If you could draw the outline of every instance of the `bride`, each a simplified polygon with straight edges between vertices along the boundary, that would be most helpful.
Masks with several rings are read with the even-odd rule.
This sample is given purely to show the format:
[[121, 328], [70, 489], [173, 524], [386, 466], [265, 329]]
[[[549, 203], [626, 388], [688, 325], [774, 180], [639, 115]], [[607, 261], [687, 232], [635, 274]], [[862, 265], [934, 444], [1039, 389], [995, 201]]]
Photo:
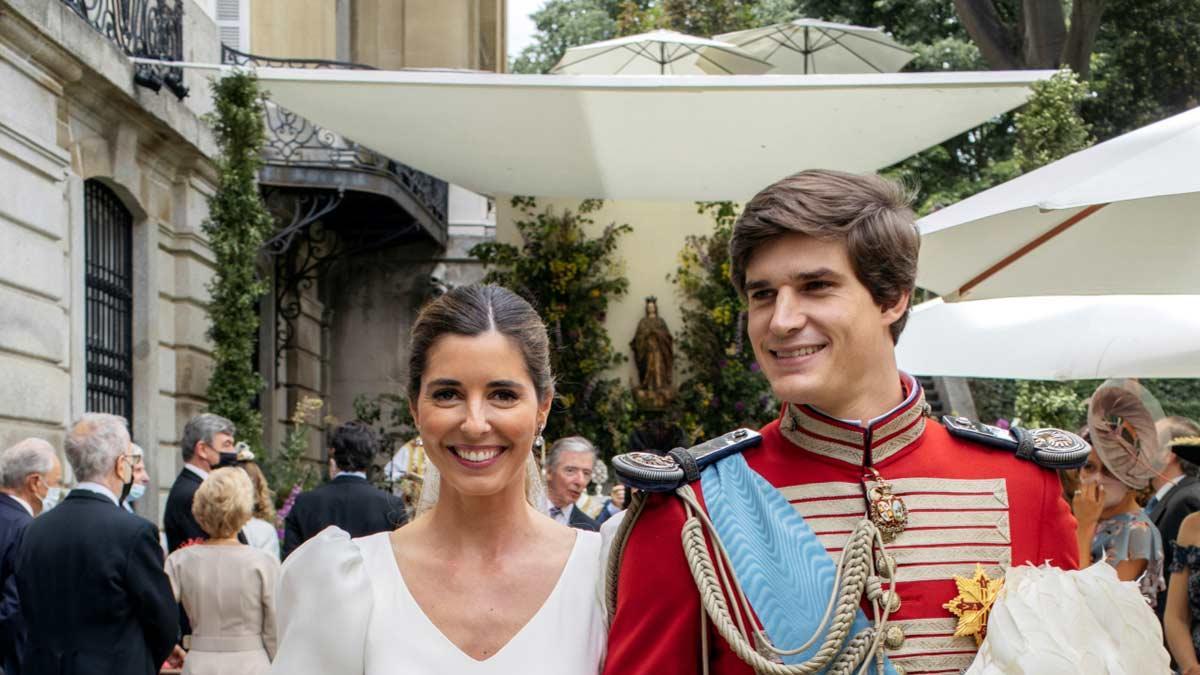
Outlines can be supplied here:
[[416, 519], [400, 529], [356, 539], [332, 526], [296, 550], [284, 566], [277, 603], [280, 642], [272, 673], [294, 675], [486, 674], [565, 675], [597, 673], [603, 654], [606, 630], [598, 593], [600, 535], [562, 527], [534, 507], [544, 498], [531, 450], [544, 444], [541, 434], [554, 396], [547, 336], [541, 320], [527, 302], [503, 287], [484, 285], [453, 289], [421, 310], [411, 334], [408, 400], [430, 464]]

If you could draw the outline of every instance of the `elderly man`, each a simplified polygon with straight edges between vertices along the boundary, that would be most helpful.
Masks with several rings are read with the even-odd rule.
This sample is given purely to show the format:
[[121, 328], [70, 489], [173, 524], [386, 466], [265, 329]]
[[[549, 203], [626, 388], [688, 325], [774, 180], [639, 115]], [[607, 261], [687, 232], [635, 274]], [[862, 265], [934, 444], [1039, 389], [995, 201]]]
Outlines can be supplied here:
[[14, 675], [19, 672], [17, 660], [20, 646], [25, 638], [25, 626], [21, 615], [15, 577], [16, 557], [25, 527], [39, 514], [55, 505], [60, 500], [62, 467], [53, 447], [42, 439], [28, 438], [0, 453], [0, 587], [4, 590], [0, 604], [0, 666], [4, 675]]
[[596, 531], [600, 528], [596, 521], [574, 505], [590, 482], [598, 452], [589, 440], [580, 436], [561, 438], [552, 445], [547, 455], [545, 471], [547, 479], [547, 495], [550, 503], [549, 515], [559, 523], [583, 530]]
[[79, 483], [60, 504], [27, 526], [17, 564], [17, 586], [29, 637], [22, 651], [22, 669], [30, 673], [105, 673], [113, 675], [153, 675], [172, 652], [178, 636], [178, 609], [168, 580], [154, 524], [126, 512], [119, 506], [119, 496], [133, 482], [134, 466], [125, 419], [115, 415], [87, 413], [74, 425], [66, 440], [66, 453]]
[[236, 428], [229, 419], [210, 413], [204, 413], [193, 418], [185, 425], [181, 441], [182, 458], [185, 464], [170, 490], [164, 512], [163, 521], [169, 552], [173, 552], [189, 541], [206, 539], [207, 535], [192, 516], [192, 505], [195, 492], [211, 470], [225, 463], [230, 464], [236, 459], [234, 439]]
[[123, 503], [124, 508], [131, 513], [135, 513], [133, 505], [145, 495], [150, 482], [150, 478], [145, 466], [145, 454], [143, 449], [135, 443], [130, 445], [135, 469], [133, 483], [127, 496]]

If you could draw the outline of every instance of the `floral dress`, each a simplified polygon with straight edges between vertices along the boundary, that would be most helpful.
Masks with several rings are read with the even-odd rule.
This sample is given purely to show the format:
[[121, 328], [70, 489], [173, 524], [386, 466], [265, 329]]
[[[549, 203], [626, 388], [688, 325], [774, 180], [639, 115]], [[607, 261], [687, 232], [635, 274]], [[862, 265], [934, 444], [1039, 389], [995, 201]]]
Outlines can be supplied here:
[[1200, 546], [1183, 546], [1173, 543], [1175, 550], [1169, 573], [1186, 572], [1188, 576], [1187, 592], [1189, 608], [1193, 618], [1191, 632], [1193, 643], [1198, 653], [1200, 653]]
[[1165, 590], [1164, 561], [1163, 546], [1160, 533], [1144, 512], [1139, 510], [1115, 515], [1098, 523], [1091, 550], [1093, 561], [1103, 560], [1115, 568], [1119, 562], [1130, 560], [1147, 560], [1147, 568], [1138, 580], [1139, 588], [1151, 607], [1156, 607], [1159, 592]]

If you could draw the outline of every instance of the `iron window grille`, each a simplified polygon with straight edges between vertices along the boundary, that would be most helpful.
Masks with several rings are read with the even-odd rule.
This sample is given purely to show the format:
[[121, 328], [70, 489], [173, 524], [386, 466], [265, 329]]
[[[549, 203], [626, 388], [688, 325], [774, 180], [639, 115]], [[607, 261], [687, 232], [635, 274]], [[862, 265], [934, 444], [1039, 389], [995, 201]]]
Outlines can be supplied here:
[[85, 216], [86, 386], [87, 408], [89, 412], [104, 412], [123, 416], [132, 424], [133, 402], [132, 332], [133, 298], [132, 242], [133, 216], [112, 189], [94, 179], [85, 182]]

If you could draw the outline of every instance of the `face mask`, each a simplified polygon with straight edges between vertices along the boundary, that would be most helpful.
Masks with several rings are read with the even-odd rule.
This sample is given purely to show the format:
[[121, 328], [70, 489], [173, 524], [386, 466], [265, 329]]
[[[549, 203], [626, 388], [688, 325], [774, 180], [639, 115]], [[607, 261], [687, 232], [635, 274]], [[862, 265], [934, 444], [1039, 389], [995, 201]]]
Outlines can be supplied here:
[[56, 506], [61, 501], [63, 490], [61, 487], [49, 487], [46, 494], [42, 499], [42, 514]]
[[129, 493], [126, 501], [131, 503], [139, 500], [146, 493], [146, 485], [139, 483], [133, 484], [129, 491]]

